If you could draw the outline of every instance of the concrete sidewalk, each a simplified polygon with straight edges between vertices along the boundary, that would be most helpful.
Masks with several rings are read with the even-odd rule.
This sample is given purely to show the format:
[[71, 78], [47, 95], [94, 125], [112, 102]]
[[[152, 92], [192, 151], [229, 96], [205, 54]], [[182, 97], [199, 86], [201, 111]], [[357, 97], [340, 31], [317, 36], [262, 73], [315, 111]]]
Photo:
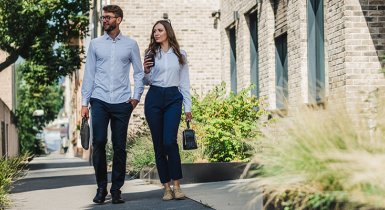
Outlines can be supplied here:
[[237, 209], [262, 209], [260, 201], [250, 206], [248, 202], [256, 196], [256, 192], [244, 192], [240, 189], [235, 187], [250, 180], [241, 180], [182, 185], [182, 188], [187, 195], [189, 199], [182, 200], [162, 201], [163, 190], [160, 185], [155, 185], [149, 184], [139, 179], [127, 180], [121, 190], [123, 199], [127, 202], [123, 204], [111, 204], [110, 194], [107, 196], [105, 204], [101, 205], [97, 205], [92, 202], [93, 197], [96, 191], [96, 187], [93, 169], [88, 162], [77, 158], [69, 158], [59, 154], [52, 154], [45, 157], [36, 157], [30, 164], [27, 176], [17, 182], [12, 190], [10, 197], [13, 203], [12, 209], [22, 210], [64, 209], [131, 209], [135, 210], [150, 209], [189, 209], [193, 210], [208, 209], [228, 210]]

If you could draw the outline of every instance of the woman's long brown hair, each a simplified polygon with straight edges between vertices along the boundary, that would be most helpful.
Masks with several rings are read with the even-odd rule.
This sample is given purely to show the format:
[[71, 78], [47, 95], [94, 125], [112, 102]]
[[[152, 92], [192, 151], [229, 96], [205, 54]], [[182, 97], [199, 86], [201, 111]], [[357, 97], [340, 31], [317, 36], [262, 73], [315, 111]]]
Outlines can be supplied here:
[[149, 45], [147, 50], [146, 48], [146, 54], [149, 50], [150, 51], [155, 54], [156, 54], [157, 51], [160, 50], [160, 44], [155, 41], [154, 34], [154, 29], [157, 24], [161, 24], [163, 25], [165, 29], [167, 34], [167, 38], [170, 46], [174, 51], [174, 52], [178, 58], [179, 64], [182, 65], [186, 63], [186, 61], [180, 51], [180, 47], [177, 40], [173, 29], [169, 20], [158, 20], [154, 25], [152, 29], [150, 40], [150, 44]]

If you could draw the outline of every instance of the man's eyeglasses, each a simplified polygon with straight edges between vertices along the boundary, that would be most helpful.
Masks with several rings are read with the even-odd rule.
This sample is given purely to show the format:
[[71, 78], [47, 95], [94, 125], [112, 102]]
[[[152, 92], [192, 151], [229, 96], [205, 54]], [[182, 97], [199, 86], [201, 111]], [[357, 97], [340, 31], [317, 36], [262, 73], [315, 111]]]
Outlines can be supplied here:
[[104, 20], [109, 21], [113, 18], [117, 18], [118, 17], [106, 16], [100, 16], [99, 20], [100, 18], [100, 21], [106, 21]]

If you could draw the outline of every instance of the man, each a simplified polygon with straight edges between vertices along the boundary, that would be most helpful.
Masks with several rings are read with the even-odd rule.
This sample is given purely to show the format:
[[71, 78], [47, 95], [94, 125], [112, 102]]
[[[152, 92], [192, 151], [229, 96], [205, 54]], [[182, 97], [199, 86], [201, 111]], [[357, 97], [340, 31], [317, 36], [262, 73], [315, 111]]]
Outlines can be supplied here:
[[[144, 75], [141, 63], [140, 53], [136, 41], [122, 35], [119, 29], [119, 25], [122, 21], [123, 17], [123, 11], [119, 6], [113, 5], [108, 5], [103, 7], [103, 14], [100, 18], [106, 33], [102, 36], [92, 40], [88, 49], [82, 88], [82, 117], [89, 117], [88, 105], [91, 104], [91, 112], [93, 132], [93, 153], [92, 155], [98, 189], [93, 202], [100, 204], [104, 202], [107, 194], [107, 173], [106, 152], [105, 148], [107, 141], [107, 128], [110, 121], [114, 155], [113, 156], [113, 162], [110, 191], [113, 204], [124, 203], [122, 198], [120, 189], [124, 184], [126, 168], [126, 143], [128, 124], [132, 111], [137, 105], [143, 92], [144, 88], [142, 81]], [[134, 90], [132, 94], [129, 76], [130, 64], [133, 66]]]

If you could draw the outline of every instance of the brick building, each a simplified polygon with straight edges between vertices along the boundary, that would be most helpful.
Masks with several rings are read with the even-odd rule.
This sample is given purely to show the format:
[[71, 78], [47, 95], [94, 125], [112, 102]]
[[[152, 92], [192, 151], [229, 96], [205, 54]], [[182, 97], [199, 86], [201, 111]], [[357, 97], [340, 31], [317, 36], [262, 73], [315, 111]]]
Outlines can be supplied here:
[[[141, 53], [141, 57], [144, 58], [144, 51], [147, 47], [149, 43], [152, 27], [157, 20], [164, 19], [170, 19], [180, 45], [187, 53], [190, 71], [192, 90], [200, 94], [205, 93], [223, 80], [220, 67], [221, 65], [220, 28], [214, 25], [214, 19], [211, 12], [219, 10], [220, 5], [218, 0], [173, 1], [173, 0], [156, 1], [128, 0], [94, 0], [92, 3], [95, 9], [91, 11], [90, 18], [90, 36], [81, 43], [87, 48], [90, 40], [104, 33], [97, 18], [100, 16], [103, 5], [112, 4], [117, 4], [123, 9], [124, 17], [120, 27], [123, 34], [137, 40]], [[70, 113], [70, 135], [73, 143], [78, 142], [79, 140], [75, 125], [80, 121], [80, 91], [83, 73], [83, 67], [70, 78], [67, 84], [71, 91], [67, 96], [71, 103], [67, 112]], [[143, 108], [143, 103], [147, 88], [146, 88], [139, 105], [134, 111], [133, 116], [130, 121], [130, 125], [141, 123], [141, 117], [144, 117]]]
[[257, 90], [253, 93], [266, 98], [271, 110], [282, 109], [288, 109], [306, 104], [343, 103], [351, 113], [357, 112], [357, 108], [365, 107], [365, 100], [376, 90], [385, 86], [384, 74], [379, 72], [384, 65], [383, 57], [385, 52], [385, 1], [381, 0], [260, 0], [253, 1], [246, 0], [222, 0], [220, 9], [221, 29], [221, 46], [223, 53], [221, 69], [229, 88], [234, 91], [246, 87], [252, 83], [257, 84]]
[[[381, 0], [161, 0], [93, 0], [94, 9], [90, 15], [90, 26], [91, 36], [80, 43], [87, 47], [90, 39], [103, 34], [98, 19], [102, 5], [117, 4], [121, 6], [124, 12], [124, 19], [121, 25], [121, 30], [123, 34], [133, 38], [138, 42], [142, 55], [149, 42], [152, 26], [159, 19], [170, 19], [182, 49], [187, 51], [190, 69], [192, 89], [204, 94], [222, 81], [227, 82], [228, 90], [236, 91], [256, 83], [256, 89], [251, 93], [266, 98], [269, 110], [288, 110], [305, 105], [314, 105], [338, 103], [345, 104], [350, 113], [358, 113], [357, 109], [367, 106], [368, 97], [385, 86], [385, 79], [380, 70], [384, 65], [383, 56], [385, 52], [385, 1]], [[70, 111], [72, 139], [78, 138], [74, 125], [79, 122], [80, 104], [80, 87], [82, 80], [83, 68], [73, 75], [69, 84], [71, 90], [67, 97], [71, 99]], [[143, 112], [143, 97], [130, 123], [139, 123]]]
[[[15, 72], [14, 65], [12, 65], [0, 72], [0, 157], [4, 156], [9, 157], [15, 156], [19, 154], [19, 146], [17, 129], [15, 125], [15, 118], [14, 113], [16, 106], [16, 97], [15, 76]], [[0, 62], [5, 61], [7, 54], [4, 52], [0, 51]]]
[[[164, 19], [170, 19], [181, 49], [186, 50], [189, 64], [191, 85], [192, 89], [200, 93], [205, 93], [223, 80], [220, 73], [221, 60], [220, 37], [220, 29], [214, 27], [214, 19], [211, 12], [218, 10], [220, 5], [218, 0], [196, 0], [192, 1], [168, 0], [157, 1], [125, 0], [110, 0], [107, 4], [117, 4], [124, 10], [124, 18], [121, 26], [121, 30], [123, 34], [133, 38], [137, 41], [143, 57], [144, 51], [147, 47], [149, 43], [152, 27], [157, 20]], [[139, 115], [144, 116], [143, 111], [144, 94], [139, 107], [134, 112], [135, 117]], [[139, 118], [132, 118], [133, 122]]]

